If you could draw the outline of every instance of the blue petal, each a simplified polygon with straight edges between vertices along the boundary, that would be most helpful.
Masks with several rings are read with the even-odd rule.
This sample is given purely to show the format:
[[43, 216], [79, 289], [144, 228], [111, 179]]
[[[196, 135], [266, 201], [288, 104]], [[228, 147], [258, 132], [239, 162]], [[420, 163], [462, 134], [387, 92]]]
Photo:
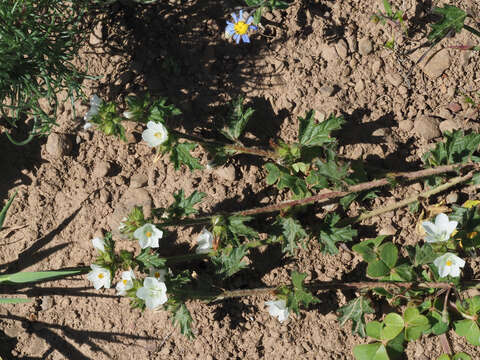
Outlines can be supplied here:
[[233, 26], [232, 27], [228, 26], [227, 26], [225, 30], [228, 35], [230, 35], [230, 36], [234, 34], [235, 34], [235, 32]]
[[240, 10], [239, 15], [239, 20], [242, 21], [243, 21], [243, 10]]
[[234, 26], [235, 24], [229, 21], [226, 21], [227, 25], [231, 25]]
[[235, 34], [234, 36], [233, 34], [233, 39], [235, 40], [237, 44], [240, 42], [240, 38], [241, 38], [239, 34]]
[[235, 23], [239, 22], [238, 21], [237, 15], [234, 13], [231, 14], [231, 15], [234, 20]]
[[246, 24], [248, 24], [248, 25], [252, 23], [254, 19], [253, 18], [251, 15], [247, 20]]
[[257, 31], [258, 29], [258, 27], [254, 25], [250, 25], [249, 28], [249, 30], [253, 31]]
[[242, 39], [244, 43], [250, 43], [250, 42], [249, 38], [247, 34], [243, 34], [245, 35], [242, 35]]

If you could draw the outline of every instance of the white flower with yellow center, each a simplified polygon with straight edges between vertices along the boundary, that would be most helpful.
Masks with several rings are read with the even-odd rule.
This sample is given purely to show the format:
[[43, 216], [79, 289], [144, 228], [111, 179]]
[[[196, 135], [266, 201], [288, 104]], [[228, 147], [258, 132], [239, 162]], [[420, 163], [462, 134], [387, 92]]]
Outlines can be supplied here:
[[443, 213], [439, 213], [435, 219], [435, 223], [428, 221], [421, 222], [426, 234], [425, 241], [429, 243], [442, 242], [447, 241], [455, 230], [458, 224], [458, 221], [450, 221], [447, 215]]
[[208, 253], [212, 250], [214, 237], [213, 239], [213, 234], [204, 228], [203, 228], [201, 232], [197, 238], [197, 247], [195, 251], [198, 254], [204, 254]]
[[105, 252], [105, 242], [103, 239], [96, 237], [91, 240], [92, 242], [93, 247], [98, 251], [102, 253]]
[[271, 316], [276, 317], [278, 318], [279, 322], [283, 322], [284, 321], [288, 318], [289, 314], [288, 308], [286, 306], [286, 301], [282, 299], [278, 300], [265, 302], [265, 304], [268, 308], [268, 311]]
[[144, 130], [142, 134], [142, 139], [151, 147], [156, 147], [162, 144], [167, 141], [168, 137], [168, 132], [166, 128], [162, 123], [157, 123], [150, 120], [147, 124], [147, 129]]
[[159, 248], [159, 239], [161, 239], [163, 235], [163, 231], [160, 230], [152, 224], [148, 223], [135, 230], [133, 234], [134, 238], [139, 240], [140, 247], [143, 249], [148, 247], [155, 248]]
[[445, 277], [449, 275], [453, 277], [457, 277], [460, 276], [460, 268], [464, 267], [465, 261], [459, 257], [452, 253], [445, 253], [445, 254], [435, 259], [433, 263], [438, 269], [440, 277]]
[[143, 287], [139, 288], [136, 293], [136, 296], [141, 299], [144, 300], [145, 304], [148, 309], [155, 309], [166, 302], [168, 300], [166, 292], [167, 290], [165, 283], [160, 281], [153, 277], [146, 277], [143, 283]]
[[108, 288], [110, 288], [111, 282], [111, 277], [110, 272], [109, 270], [95, 264], [91, 264], [90, 268], [91, 266], [92, 271], [87, 274], [87, 278], [92, 282], [95, 289], [97, 290], [103, 287]]
[[135, 279], [134, 271], [131, 270], [122, 272], [121, 277], [121, 281], [117, 283], [116, 287], [117, 293], [117, 295], [121, 295], [122, 296], [126, 295], [127, 291], [133, 288], [133, 279]]
[[149, 276], [154, 278], [158, 280], [159, 281], [164, 282], [165, 280], [165, 276], [167, 272], [166, 269], [159, 269], [152, 267], [150, 268], [149, 269]]

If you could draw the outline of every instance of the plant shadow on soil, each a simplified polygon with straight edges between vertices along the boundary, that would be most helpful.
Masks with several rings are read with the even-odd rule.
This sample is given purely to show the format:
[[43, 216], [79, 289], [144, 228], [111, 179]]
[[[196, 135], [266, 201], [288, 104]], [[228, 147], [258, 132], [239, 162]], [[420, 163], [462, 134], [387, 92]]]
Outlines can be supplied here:
[[[156, 338], [116, 332], [79, 330], [63, 325], [38, 321], [32, 321], [23, 317], [12, 315], [0, 315], [0, 319], [2, 319], [21, 322], [24, 329], [27, 333], [31, 333], [44, 340], [50, 347], [43, 353], [41, 357], [28, 357], [14, 358], [18, 360], [28, 360], [45, 359], [56, 350], [57, 352], [61, 354], [67, 359], [90, 360], [91, 358], [86, 356], [77, 348], [79, 344], [87, 344], [92, 350], [110, 357], [111, 355], [95, 344], [94, 340], [99, 340], [116, 343], [121, 343], [121, 338], [125, 339], [144, 340], [156, 340]], [[13, 359], [10, 354], [15, 346], [15, 339], [5, 336], [6, 341], [0, 344], [0, 353], [6, 360]], [[60, 336], [54, 330], [62, 332]], [[1, 330], [0, 332], [0, 338], [3, 338]]]

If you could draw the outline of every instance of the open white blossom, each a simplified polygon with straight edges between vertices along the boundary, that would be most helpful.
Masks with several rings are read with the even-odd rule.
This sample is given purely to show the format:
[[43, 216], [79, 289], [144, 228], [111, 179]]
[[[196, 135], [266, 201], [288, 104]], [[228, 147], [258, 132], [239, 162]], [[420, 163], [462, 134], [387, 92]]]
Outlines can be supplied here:
[[95, 264], [91, 264], [90, 266], [92, 270], [92, 271], [87, 274], [87, 278], [92, 282], [95, 289], [97, 290], [103, 287], [108, 288], [110, 288], [111, 282], [111, 277], [110, 272], [109, 270]]
[[448, 216], [443, 213], [439, 213], [435, 219], [435, 223], [428, 221], [421, 222], [426, 234], [425, 241], [429, 243], [439, 242], [443, 242], [447, 241], [455, 230], [458, 223], [457, 221], [449, 221]]
[[133, 279], [135, 279], [134, 271], [130, 270], [128, 271], [123, 271], [121, 277], [121, 281], [117, 283], [116, 287], [117, 293], [117, 294], [122, 296], [126, 295], [127, 291], [133, 288]]
[[166, 128], [162, 123], [157, 123], [150, 120], [147, 124], [147, 129], [144, 130], [142, 134], [142, 139], [147, 142], [150, 147], [156, 147], [162, 144], [167, 141], [168, 137], [168, 132]]
[[85, 122], [86, 122], [84, 126], [84, 130], [86, 130], [92, 126], [92, 123], [89, 122], [91, 118], [97, 114], [98, 114], [99, 108], [100, 106], [103, 102], [103, 100], [95, 94], [91, 97], [90, 102], [90, 108], [87, 112], [84, 117]]
[[92, 242], [93, 247], [98, 251], [101, 252], [105, 252], [105, 242], [103, 239], [96, 237], [91, 240]]
[[152, 267], [150, 267], [149, 270], [149, 276], [152, 277], [153, 277], [159, 281], [164, 282], [165, 280], [165, 276], [167, 272], [166, 269], [159, 269]]
[[161, 239], [163, 235], [163, 231], [160, 230], [152, 224], [148, 223], [135, 230], [133, 234], [134, 238], [138, 239], [141, 248], [143, 249], [147, 247], [155, 248], [159, 248], [159, 239]]
[[124, 118], [129, 119], [133, 118], [134, 114], [132, 111], [125, 111], [122, 113], [123, 117], [126, 117]]
[[139, 288], [136, 293], [137, 297], [144, 300], [145, 304], [148, 309], [155, 309], [166, 302], [168, 300], [166, 292], [167, 290], [165, 283], [160, 281], [153, 277], [146, 277], [144, 280], [143, 287]]
[[287, 319], [289, 315], [289, 312], [287, 307], [286, 306], [286, 301], [282, 299], [278, 300], [270, 301], [265, 302], [265, 304], [268, 308], [269, 314], [274, 317], [277, 317], [278, 319], [281, 323]]
[[198, 254], [204, 254], [208, 253], [212, 251], [213, 243], [213, 234], [204, 228], [203, 228], [201, 232], [197, 238], [197, 247], [195, 251]]
[[449, 275], [453, 277], [457, 277], [460, 276], [460, 268], [464, 267], [465, 261], [459, 257], [452, 253], [445, 253], [445, 254], [435, 259], [433, 263], [438, 269], [440, 277], [445, 277]]

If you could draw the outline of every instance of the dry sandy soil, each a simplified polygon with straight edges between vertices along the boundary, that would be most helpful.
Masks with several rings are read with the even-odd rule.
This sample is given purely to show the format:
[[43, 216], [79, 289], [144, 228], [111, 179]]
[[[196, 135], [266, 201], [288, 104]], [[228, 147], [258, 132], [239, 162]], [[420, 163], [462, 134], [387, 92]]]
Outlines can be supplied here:
[[[85, 81], [87, 96], [96, 93], [123, 106], [126, 94], [148, 92], [165, 96], [182, 109], [183, 115], [171, 126], [187, 132], [208, 130], [229, 100], [241, 92], [256, 110], [246, 135], [253, 143], [266, 145], [270, 139], [294, 140], [298, 126], [297, 117], [314, 108], [319, 118], [332, 112], [345, 115], [346, 125], [338, 134], [341, 154], [348, 158], [363, 159], [378, 167], [395, 171], [421, 169], [421, 155], [440, 139], [440, 130], [479, 129], [478, 111], [463, 102], [462, 93], [472, 94], [479, 89], [480, 71], [478, 54], [443, 48], [475, 40], [466, 33], [444, 41], [407, 77], [409, 68], [425, 52], [426, 17], [432, 6], [446, 3], [408, 0], [392, 2], [407, 12], [410, 39], [397, 32], [398, 49], [395, 53], [382, 46], [390, 37], [391, 27], [371, 22], [369, 17], [381, 8], [380, 1], [345, 0], [297, 1], [287, 10], [265, 15], [263, 35], [253, 35], [251, 44], [234, 45], [222, 38], [224, 25], [235, 3], [192, 0], [138, 7], [133, 11], [115, 5], [92, 25], [90, 41], [76, 61], [79, 66], [102, 79]], [[88, 265], [96, 258], [90, 239], [116, 228], [127, 207], [139, 202], [148, 207], [166, 207], [177, 189], [205, 191], [207, 197], [200, 207], [201, 212], [238, 210], [285, 199], [284, 195], [267, 186], [261, 161], [246, 156], [233, 159], [225, 167], [203, 171], [175, 171], [166, 158], [153, 164], [154, 152], [140, 141], [142, 127], [128, 124], [128, 144], [95, 131], [84, 132], [81, 116], [73, 119], [71, 106], [65, 103], [50, 142], [60, 139], [72, 144], [61, 149], [47, 146], [47, 138], [39, 139], [25, 147], [14, 147], [2, 136], [0, 200], [19, 190], [5, 225], [18, 228], [0, 242], [0, 272], [33, 271]], [[0, 355], [7, 359], [353, 359], [352, 348], [365, 340], [351, 334], [349, 326], [341, 328], [336, 319], [337, 308], [356, 296], [354, 291], [334, 291], [319, 293], [322, 303], [281, 324], [267, 313], [263, 298], [248, 298], [209, 305], [194, 301], [188, 304], [195, 321], [196, 340], [189, 341], [174, 328], [166, 313], [131, 310], [127, 299], [115, 296], [115, 290], [95, 291], [84, 275], [31, 287], [1, 288], [1, 294], [21, 294], [33, 297], [33, 303], [0, 307]], [[284, 258], [278, 248], [254, 252], [255, 267], [233, 281], [232, 288], [285, 284], [292, 268], [306, 272], [309, 280], [359, 280], [365, 269], [359, 257], [344, 248], [337, 256], [322, 255], [318, 244], [311, 242], [308, 249], [300, 252], [296, 261]], [[414, 243], [420, 240], [414, 229], [418, 219], [404, 208], [361, 224], [357, 241], [380, 233], [393, 235], [398, 244]], [[163, 255], [192, 250], [198, 229], [186, 228], [173, 232], [165, 239]], [[407, 359], [433, 359], [440, 355], [439, 338], [425, 337], [407, 347]], [[372, 208], [422, 189], [421, 183], [405, 189], [381, 193], [381, 197], [363, 205]], [[479, 359], [480, 352], [450, 331], [448, 335], [454, 351], [464, 351]], [[457, 189], [434, 200], [461, 201], [476, 195]], [[474, 0], [450, 2], [480, 16], [480, 5]], [[77, 115], [82, 115], [88, 110], [87, 102], [76, 102]], [[196, 153], [206, 165], [207, 157], [200, 150]], [[377, 316], [389, 310], [378, 304]], [[352, 205], [351, 212], [358, 211], [359, 204]]]

